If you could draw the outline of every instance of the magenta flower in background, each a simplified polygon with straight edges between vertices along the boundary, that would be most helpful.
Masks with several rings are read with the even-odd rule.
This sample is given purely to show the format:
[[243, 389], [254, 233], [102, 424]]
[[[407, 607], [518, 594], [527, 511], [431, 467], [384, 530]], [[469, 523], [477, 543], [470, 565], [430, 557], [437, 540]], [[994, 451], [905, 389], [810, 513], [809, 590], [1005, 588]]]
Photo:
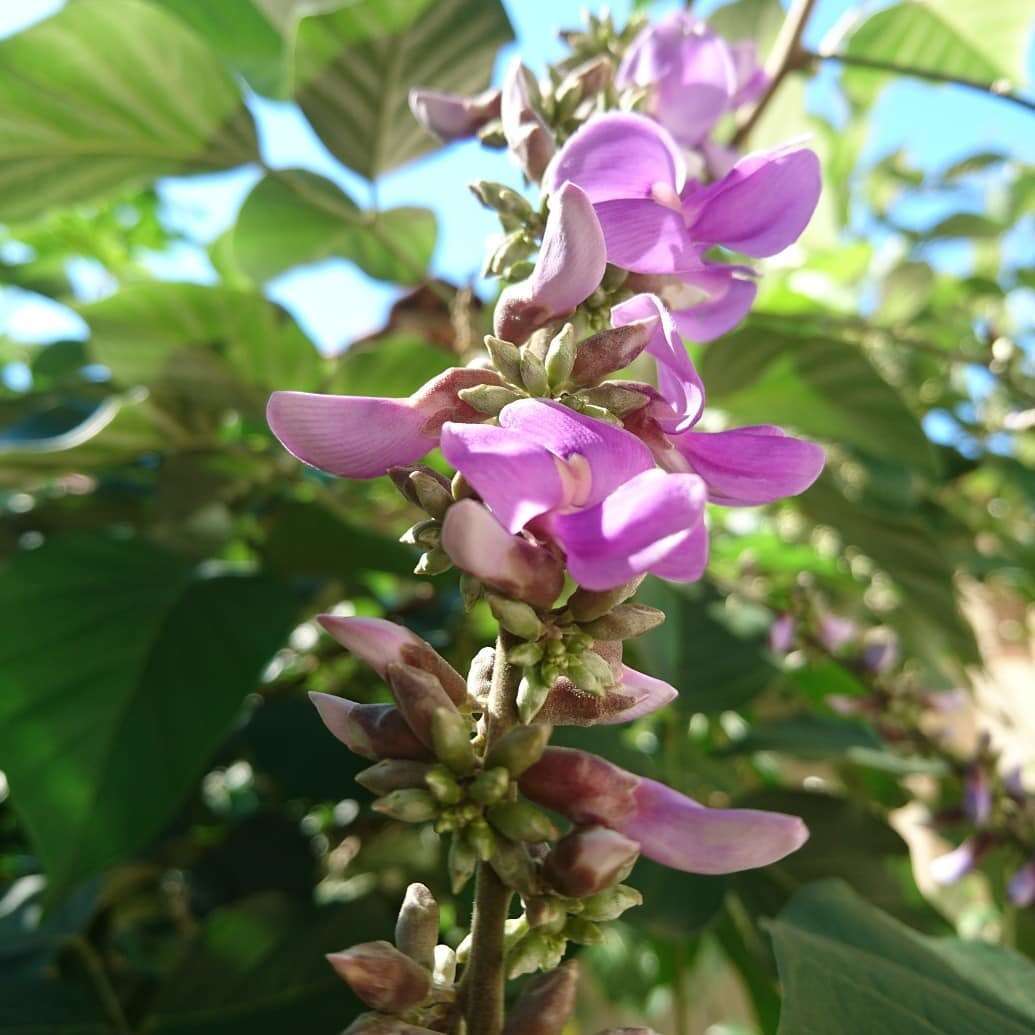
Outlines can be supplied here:
[[730, 44], [689, 12], [677, 11], [644, 29], [630, 45], [616, 73], [616, 84], [619, 88], [638, 87], [648, 90], [647, 112], [664, 126], [681, 145], [690, 148], [699, 146], [722, 116], [737, 107], [757, 99], [766, 88], [768, 78], [759, 66], [753, 42]]
[[551, 195], [550, 208], [540, 250], [533, 273], [525, 280], [507, 287], [502, 293], [495, 310], [494, 331], [501, 339], [520, 344], [534, 331], [552, 320], [568, 315], [599, 286], [605, 271], [607, 259], [604, 237], [590, 200], [582, 189], [573, 184], [565, 183]]
[[424, 89], [412, 89], [408, 96], [409, 107], [415, 118], [423, 127], [445, 143], [472, 137], [488, 122], [501, 114], [501, 95], [499, 89], [491, 89], [472, 97]]
[[562, 546], [573, 578], [582, 586], [599, 590], [613, 588], [647, 571], [676, 582], [698, 579], [707, 561], [707, 533], [702, 519], [706, 492], [703, 481], [692, 473], [668, 474], [656, 468], [650, 451], [633, 435], [577, 413], [553, 402], [530, 399], [509, 404], [500, 414], [499, 426], [448, 424], [442, 429], [442, 451], [447, 460], [464, 475], [505, 529], [512, 533], [527, 529]]
[[703, 874], [730, 873], [771, 864], [801, 847], [808, 838], [808, 829], [800, 818], [779, 813], [741, 809], [711, 809], [656, 781], [634, 775], [595, 755], [575, 749], [548, 747], [540, 760], [520, 777], [521, 790], [529, 799], [566, 816], [577, 824], [601, 823], [638, 843], [643, 855], [674, 869]]
[[772, 256], [794, 242], [805, 228], [817, 204], [820, 191], [820, 170], [817, 155], [805, 148], [785, 148], [744, 156], [723, 178], [707, 186], [688, 180], [684, 156], [675, 139], [661, 126], [641, 114], [611, 113], [595, 117], [569, 139], [547, 170], [543, 187], [550, 193], [568, 180], [582, 188], [591, 200], [605, 237], [608, 261], [636, 273], [670, 274], [703, 268], [703, 253], [715, 244], [756, 257]]
[[1035, 904], [1035, 860], [1031, 860], [1015, 872], [1008, 883], [1007, 892], [1011, 902], [1020, 907], [1028, 907]]
[[266, 409], [269, 427], [289, 453], [305, 463], [341, 477], [368, 478], [385, 474], [389, 468], [414, 463], [437, 445], [441, 426], [448, 421], [481, 421], [485, 417], [459, 398], [458, 391], [482, 384], [500, 384], [500, 377], [493, 371], [475, 368], [450, 368], [405, 399], [358, 396], [325, 395], [287, 391], [273, 392]]

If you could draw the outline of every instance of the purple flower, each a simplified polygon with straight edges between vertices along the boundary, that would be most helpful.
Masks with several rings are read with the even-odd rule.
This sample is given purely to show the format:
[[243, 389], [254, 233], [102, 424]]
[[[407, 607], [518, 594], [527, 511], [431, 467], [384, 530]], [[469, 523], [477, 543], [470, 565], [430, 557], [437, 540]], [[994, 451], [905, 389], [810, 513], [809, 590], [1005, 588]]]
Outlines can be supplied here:
[[552, 552], [522, 536], [510, 534], [484, 506], [472, 500], [462, 500], [447, 510], [442, 530], [442, 546], [457, 567], [510, 597], [543, 607], [550, 607], [563, 588], [564, 577], [562, 561]]
[[769, 629], [769, 647], [775, 654], [787, 654], [793, 646], [796, 638], [797, 622], [793, 615], [785, 613], [775, 617]]
[[1035, 903], [1035, 858], [1016, 871], [1009, 881], [1007, 891], [1010, 899], [1016, 906], [1027, 907]]
[[607, 260], [603, 234], [589, 198], [578, 186], [566, 182], [552, 195], [541, 247], [534, 270], [529, 278], [503, 290], [495, 311], [494, 328], [496, 336], [517, 344], [524, 342], [532, 332], [549, 322], [570, 313], [598, 287], [603, 277]]
[[[599, 696], [581, 691], [564, 676], [556, 681], [537, 716], [537, 721], [553, 725], [611, 725], [628, 722], [653, 713], [671, 702], [678, 694], [674, 687], [662, 681], [618, 662], [617, 685]], [[601, 654], [601, 644], [596, 644], [593, 649]]]
[[410, 109], [416, 119], [424, 128], [444, 142], [459, 140], [474, 136], [486, 123], [500, 115], [501, 107], [501, 95], [499, 89], [491, 89], [473, 97], [422, 89], [411, 89], [408, 98]]
[[657, 360], [660, 395], [626, 420], [626, 426], [648, 444], [661, 467], [675, 473], [695, 473], [705, 481], [711, 502], [732, 506], [761, 504], [805, 491], [820, 474], [825, 460], [823, 450], [815, 444], [788, 436], [779, 428], [767, 425], [746, 427], [711, 433], [691, 430], [703, 412], [705, 398], [703, 384], [686, 351], [671, 314], [656, 295], [640, 294], [612, 309], [612, 322], [618, 326], [656, 314], [658, 321], [646, 351]]
[[932, 860], [929, 866], [930, 878], [936, 883], [944, 886], [954, 884], [971, 872], [992, 844], [992, 840], [985, 835], [980, 834], [966, 840], [955, 849]]
[[820, 617], [817, 630], [817, 635], [821, 643], [828, 651], [835, 653], [839, 651], [857, 638], [859, 634], [858, 626], [853, 620], [827, 612]]
[[506, 71], [502, 90], [501, 113], [503, 132], [510, 150], [517, 159], [522, 169], [531, 181], [538, 182], [554, 154], [555, 148], [554, 138], [548, 127], [536, 110], [535, 105], [538, 101], [538, 85], [532, 75], [519, 59], [515, 59]]
[[964, 781], [964, 796], [963, 805], [965, 814], [979, 828], [988, 824], [993, 810], [993, 797], [990, 777], [984, 766], [977, 762], [969, 768]]
[[634, 435], [577, 413], [557, 403], [530, 399], [509, 404], [499, 415], [499, 426], [447, 424], [442, 432], [442, 451], [447, 460], [460, 470], [502, 524], [512, 534], [525, 528], [562, 546], [573, 579], [590, 590], [612, 589], [647, 571], [676, 582], [698, 579], [707, 561], [707, 534], [703, 521], [705, 484], [694, 474], [668, 474], [655, 468], [650, 451]]
[[597, 756], [574, 749], [548, 747], [540, 760], [520, 777], [521, 792], [535, 802], [559, 812], [578, 824], [602, 824], [638, 843], [643, 855], [674, 869], [703, 874], [729, 873], [771, 864], [803, 846], [809, 834], [801, 818], [778, 813], [739, 809], [725, 810], [708, 808], [660, 783], [634, 775]]
[[742, 46], [732, 47], [689, 12], [677, 11], [643, 30], [628, 48], [616, 74], [618, 88], [637, 87], [649, 89], [647, 109], [685, 147], [696, 147], [707, 136], [717, 121], [729, 110], [756, 97], [767, 82], [753, 51]]
[[432, 756], [414, 734], [401, 712], [393, 706], [384, 704], [361, 704], [325, 693], [311, 692], [309, 696], [328, 730], [354, 753], [369, 760], [390, 759], [426, 760]]
[[385, 474], [389, 468], [413, 463], [436, 446], [442, 425], [447, 421], [481, 421], [485, 418], [457, 396], [460, 390], [482, 384], [500, 384], [496, 372], [475, 368], [452, 368], [435, 377], [407, 399], [328, 395], [283, 391], [272, 393], [267, 408], [267, 421], [274, 434], [291, 454], [307, 464], [342, 477], [369, 478]]
[[821, 170], [816, 155], [808, 149], [786, 148], [752, 154], [740, 159], [725, 177], [706, 187], [688, 180], [684, 158], [678, 144], [662, 126], [638, 114], [610, 113], [593, 119], [569, 139], [546, 172], [543, 188], [551, 193], [568, 180], [582, 188], [591, 200], [605, 237], [608, 261], [637, 273], [671, 273], [702, 268], [704, 251], [716, 244], [755, 257], [774, 255], [795, 241], [805, 228], [819, 199]]

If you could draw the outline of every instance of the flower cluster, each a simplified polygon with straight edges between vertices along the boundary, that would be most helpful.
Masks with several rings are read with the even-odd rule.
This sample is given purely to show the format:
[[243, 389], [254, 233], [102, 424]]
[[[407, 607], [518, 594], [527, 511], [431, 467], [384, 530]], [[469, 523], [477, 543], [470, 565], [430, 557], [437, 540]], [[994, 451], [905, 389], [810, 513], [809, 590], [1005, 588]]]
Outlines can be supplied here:
[[[475, 184], [477, 198], [499, 214], [503, 233], [486, 266], [504, 281], [484, 350], [404, 399], [275, 393], [269, 403], [269, 425], [287, 450], [306, 463], [346, 479], [387, 475], [424, 516], [403, 538], [424, 550], [417, 572], [459, 568], [467, 603], [483, 598], [499, 622], [501, 636], [474, 659], [466, 679], [413, 632], [379, 619], [321, 616], [323, 628], [387, 682], [394, 704], [362, 704], [318, 693], [312, 698], [330, 732], [373, 764], [357, 780], [377, 796], [374, 809], [398, 821], [426, 823], [451, 841], [447, 860], [455, 892], [479, 871], [478, 909], [496, 884], [504, 889], [502, 969], [511, 977], [544, 969], [506, 1023], [472, 1023], [469, 1010], [487, 1016], [498, 990], [453, 985], [458, 960], [472, 976], [485, 948], [476, 929], [456, 953], [438, 945], [427, 889], [412, 887], [402, 912], [421, 917], [421, 935], [352, 948], [331, 962], [372, 1010], [350, 1031], [436, 1031], [464, 1015], [472, 1032], [524, 1031], [560, 1032], [574, 1004], [575, 969], [561, 964], [569, 943], [593, 943], [600, 926], [640, 900], [624, 881], [640, 854], [689, 873], [720, 874], [766, 865], [801, 847], [808, 832], [797, 817], [739, 809], [713, 809], [584, 751], [548, 746], [553, 726], [626, 722], [654, 712], [676, 697], [675, 688], [623, 664], [623, 642], [663, 622], [663, 614], [630, 599], [646, 574], [683, 583], [700, 578], [708, 562], [707, 505], [759, 505], [804, 491], [823, 468], [822, 449], [769, 425], [700, 432], [707, 394], [683, 341], [705, 342], [734, 327], [755, 299], [754, 274], [737, 256], [764, 258], [790, 245], [806, 226], [820, 194], [818, 164], [812, 151], [792, 147], [738, 158], [710, 139], [722, 116], [757, 97], [767, 84], [750, 46], [730, 46], [687, 13], [678, 13], [634, 36], [593, 32], [573, 42], [577, 57], [543, 85], [517, 62], [499, 90], [472, 99], [416, 90], [410, 100], [415, 117], [445, 141], [473, 135], [504, 143], [541, 198], [539, 208], [499, 184]], [[419, 463], [436, 447], [455, 475]], [[523, 908], [514, 918], [505, 905], [516, 892]], [[616, 377], [633, 364], [638, 380]]]

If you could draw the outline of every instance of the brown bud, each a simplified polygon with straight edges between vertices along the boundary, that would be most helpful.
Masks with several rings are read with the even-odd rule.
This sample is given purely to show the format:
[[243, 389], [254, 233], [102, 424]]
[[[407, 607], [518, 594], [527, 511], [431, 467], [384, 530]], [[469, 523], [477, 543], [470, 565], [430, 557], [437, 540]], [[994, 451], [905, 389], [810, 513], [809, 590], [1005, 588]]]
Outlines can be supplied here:
[[355, 781], [375, 796], [382, 796], [396, 790], [411, 788], [424, 788], [425, 778], [431, 767], [428, 763], [416, 761], [396, 759], [385, 759], [357, 774]]
[[541, 976], [528, 984], [508, 1016], [503, 1035], [560, 1035], [566, 1023], [574, 1011], [579, 973], [577, 962], [569, 961], [550, 973]]
[[539, 760], [551, 736], [552, 727], [541, 723], [513, 727], [495, 742], [486, 756], [485, 764], [487, 771], [499, 766], [505, 769], [513, 776], [518, 776]]
[[456, 714], [456, 708], [437, 678], [428, 672], [410, 665], [394, 663], [387, 667], [386, 675], [399, 709], [418, 740], [428, 748], [434, 748], [432, 724], [435, 711], [441, 708]]
[[422, 883], [413, 883], [408, 888], [399, 912], [395, 933], [396, 948], [426, 968], [432, 970], [435, 964], [435, 948], [438, 942], [439, 924], [439, 907], [430, 890]]
[[378, 1013], [366, 1013], [358, 1017], [341, 1035], [436, 1035], [433, 1029], [410, 1024], [395, 1017]]
[[431, 759], [431, 752], [416, 737], [399, 709], [387, 704], [361, 704], [323, 693], [310, 693], [310, 697], [328, 730], [356, 754], [371, 760], [378, 760], [383, 758], [421, 760]]
[[[417, 492], [417, 481], [423, 478], [426, 487], [429, 480], [449, 492], [451, 483], [442, 475], [428, 466], [417, 465], [393, 467], [388, 469], [388, 475], [401, 494], [405, 497], [407, 501], [417, 506], [421, 505], [419, 496]], [[415, 475], [419, 476], [417, 480], [412, 480]]]
[[494, 664], [495, 652], [492, 647], [484, 647], [477, 653], [471, 664], [467, 680], [467, 687], [470, 697], [479, 704], [483, 706], [487, 703], [490, 690]]
[[584, 631], [599, 640], [622, 640], [637, 637], [661, 625], [665, 619], [664, 612], [644, 604], [633, 602], [629, 602], [618, 605], [605, 615], [582, 625]]
[[401, 1013], [421, 1003], [431, 991], [431, 976], [428, 971], [385, 940], [359, 944], [342, 952], [328, 955], [327, 959], [335, 970], [365, 1004], [377, 1010], [392, 1013]]
[[618, 605], [633, 596], [643, 580], [643, 576], [639, 576], [630, 582], [606, 591], [593, 591], [582, 588], [578, 589], [570, 598], [567, 605], [577, 622], [587, 622], [605, 615]]
[[639, 844], [613, 830], [598, 825], [573, 830], [553, 846], [544, 866], [544, 875], [551, 886], [561, 894], [573, 898], [583, 898], [600, 892], [624, 879], [631, 870], [639, 855]]
[[576, 385], [588, 386], [596, 384], [612, 373], [624, 369], [644, 351], [654, 332], [658, 322], [655, 316], [619, 327], [607, 329], [585, 340], [578, 346], [574, 366], [569, 380]]

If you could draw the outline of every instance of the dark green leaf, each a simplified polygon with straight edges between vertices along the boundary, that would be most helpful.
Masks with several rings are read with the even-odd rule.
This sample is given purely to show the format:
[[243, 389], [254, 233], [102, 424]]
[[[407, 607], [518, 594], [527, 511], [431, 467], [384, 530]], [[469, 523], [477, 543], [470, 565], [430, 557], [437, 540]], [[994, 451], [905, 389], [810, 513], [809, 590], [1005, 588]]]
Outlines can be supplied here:
[[163, 828], [215, 750], [246, 694], [255, 688], [260, 671], [290, 630], [298, 604], [269, 578], [225, 575], [201, 579], [181, 559], [141, 542], [79, 536], [51, 541], [35, 551], [16, 556], [0, 574], [0, 622], [6, 632], [0, 650], [0, 758], [10, 780], [14, 800], [55, 887], [61, 887], [142, 847]]
[[406, 334], [391, 334], [349, 349], [339, 359], [330, 390], [352, 395], [406, 396], [414, 392], [430, 379], [456, 363], [456, 357], [422, 339]]
[[818, 715], [810, 712], [803, 713], [753, 725], [745, 736], [737, 740], [722, 752], [730, 755], [761, 751], [783, 753], [806, 759], [824, 759], [849, 756], [853, 750], [861, 748], [878, 751], [883, 745], [879, 737], [864, 723], [835, 716]]
[[1035, 1027], [1035, 966], [1019, 954], [991, 944], [922, 936], [877, 910], [839, 882], [825, 882], [801, 891], [770, 928], [786, 997], [779, 1030], [784, 1035], [814, 1032], [826, 1035], [856, 1035], [878, 1031], [885, 1035], [916, 1035], [921, 1031], [948, 1035], [1028, 1035]]

